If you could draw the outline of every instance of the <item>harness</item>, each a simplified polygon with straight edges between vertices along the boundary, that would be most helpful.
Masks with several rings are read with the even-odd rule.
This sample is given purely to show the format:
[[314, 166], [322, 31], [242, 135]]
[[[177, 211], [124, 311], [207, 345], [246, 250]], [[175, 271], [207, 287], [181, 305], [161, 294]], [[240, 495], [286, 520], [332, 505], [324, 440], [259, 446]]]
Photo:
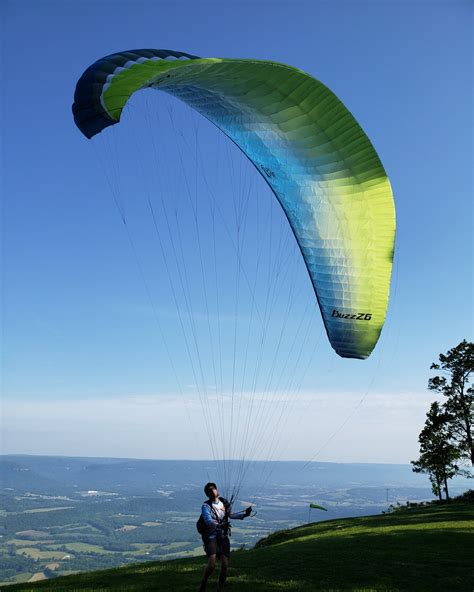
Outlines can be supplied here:
[[229, 521], [230, 505], [228, 501], [224, 498], [218, 497], [219, 500], [224, 506], [225, 513], [223, 518], [219, 518], [216, 510], [213, 505], [213, 501], [207, 500], [204, 502], [210, 507], [214, 520], [218, 522], [218, 527], [208, 527], [205, 522], [202, 513], [196, 523], [196, 527], [199, 533], [204, 538], [214, 530], [220, 530], [224, 536], [231, 536], [231, 525]]

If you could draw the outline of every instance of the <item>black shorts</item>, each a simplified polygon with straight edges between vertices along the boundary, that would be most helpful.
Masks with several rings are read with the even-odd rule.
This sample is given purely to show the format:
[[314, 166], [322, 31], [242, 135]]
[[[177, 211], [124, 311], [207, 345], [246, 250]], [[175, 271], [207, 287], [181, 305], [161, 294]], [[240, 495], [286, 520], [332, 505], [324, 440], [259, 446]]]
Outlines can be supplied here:
[[212, 555], [216, 555], [219, 560], [223, 556], [229, 558], [230, 552], [230, 541], [228, 537], [224, 535], [224, 537], [215, 538], [211, 539], [203, 539], [203, 544], [206, 555], [208, 558]]

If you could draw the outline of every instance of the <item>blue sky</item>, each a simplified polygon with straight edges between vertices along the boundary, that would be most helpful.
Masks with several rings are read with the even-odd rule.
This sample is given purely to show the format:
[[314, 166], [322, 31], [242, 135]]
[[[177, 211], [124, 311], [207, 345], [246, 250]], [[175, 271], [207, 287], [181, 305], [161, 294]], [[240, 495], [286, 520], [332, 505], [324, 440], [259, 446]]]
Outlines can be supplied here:
[[[369, 2], [130, 2], [21, 2], [2, 2], [2, 33], [3, 353], [3, 451], [173, 458], [208, 456], [194, 377], [184, 351], [193, 339], [181, 337], [173, 301], [144, 205], [129, 195], [146, 190], [130, 176], [122, 182], [124, 204], [145, 278], [145, 285], [97, 158], [108, 160], [107, 142], [97, 152], [75, 127], [70, 113], [75, 84], [83, 69], [102, 56], [125, 49], [145, 47], [173, 49], [203, 56], [269, 59], [297, 66], [322, 81], [344, 101], [372, 140], [391, 179], [397, 210], [397, 237], [392, 297], [385, 329], [374, 355], [365, 362], [340, 360], [325, 341], [319, 318], [310, 318], [315, 333], [308, 338], [308, 350], [318, 349], [298, 381], [288, 373], [286, 396], [298, 396], [295, 413], [281, 429], [281, 440], [288, 443], [280, 458], [309, 458], [337, 431], [319, 460], [407, 462], [416, 455], [418, 434], [432, 395], [425, 392], [430, 363], [440, 354], [472, 334], [472, 5], [469, 1]], [[272, 239], [263, 240], [263, 250], [289, 239], [278, 209], [271, 210], [271, 196], [243, 161], [211, 128], [176, 105], [170, 122], [164, 100], [156, 134], [163, 146], [171, 145], [174, 125], [193, 141], [196, 124], [205, 174], [211, 178], [225, 214], [232, 217], [231, 189], [232, 161], [243, 171], [236, 192], [249, 188], [259, 201], [261, 218], [247, 226], [246, 248], [250, 249], [258, 228], [274, 224]], [[231, 372], [242, 372], [244, 353], [251, 360], [259, 356], [253, 340], [247, 349], [239, 332], [237, 371], [233, 370], [233, 320], [236, 306], [229, 288], [236, 280], [232, 245], [221, 228], [217, 234], [222, 274], [220, 311], [211, 308], [212, 330], [222, 321], [228, 339], [221, 349], [226, 394], [231, 390]], [[283, 296], [299, 295], [289, 321], [293, 328], [304, 316], [312, 295], [307, 275], [290, 245], [286, 281], [277, 285]], [[193, 286], [203, 280], [196, 271], [196, 238], [191, 227], [181, 238]], [[211, 397], [215, 384], [210, 361], [216, 354], [204, 337], [200, 345]], [[197, 331], [207, 332], [204, 302], [196, 295]], [[190, 164], [200, 198], [207, 192], [203, 174]], [[246, 319], [253, 308], [242, 281], [241, 315]], [[271, 352], [263, 358], [262, 391], [273, 361]], [[210, 217], [200, 217], [201, 236], [210, 236]], [[182, 390], [176, 384], [165, 347], [176, 363]], [[270, 339], [277, 340], [279, 307], [269, 329]], [[254, 294], [263, 308], [266, 294], [261, 283]], [[293, 336], [289, 330], [283, 342], [290, 350]], [[243, 384], [241, 398], [244, 410], [248, 387]], [[141, 119], [140, 100], [132, 118]], [[164, 346], [156, 320], [167, 336]]]

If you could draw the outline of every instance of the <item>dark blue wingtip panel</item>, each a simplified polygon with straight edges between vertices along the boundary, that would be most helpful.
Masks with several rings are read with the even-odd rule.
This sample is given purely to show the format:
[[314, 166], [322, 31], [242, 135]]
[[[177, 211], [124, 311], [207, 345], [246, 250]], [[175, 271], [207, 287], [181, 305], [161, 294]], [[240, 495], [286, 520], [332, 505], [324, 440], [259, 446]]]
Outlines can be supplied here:
[[109, 75], [114, 73], [117, 67], [123, 67], [128, 61], [136, 61], [140, 58], [156, 58], [165, 59], [171, 57], [176, 58], [199, 59], [198, 56], [169, 50], [139, 49], [112, 54], [101, 59], [90, 66], [83, 74], [77, 83], [72, 108], [75, 123], [80, 130], [87, 138], [91, 138], [109, 126], [113, 125], [118, 122], [110, 118], [100, 102], [102, 91]]

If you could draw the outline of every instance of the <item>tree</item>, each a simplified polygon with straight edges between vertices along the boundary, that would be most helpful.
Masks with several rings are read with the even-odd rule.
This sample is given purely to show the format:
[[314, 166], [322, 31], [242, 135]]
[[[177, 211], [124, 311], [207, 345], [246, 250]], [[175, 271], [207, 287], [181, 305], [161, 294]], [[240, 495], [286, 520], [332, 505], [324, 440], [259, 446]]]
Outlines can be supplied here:
[[433, 402], [427, 415], [425, 425], [419, 437], [420, 449], [420, 456], [418, 460], [411, 462], [413, 471], [419, 473], [427, 473], [431, 482], [433, 494], [438, 496], [441, 502], [443, 489], [447, 500], [449, 502], [448, 480], [457, 474], [465, 472], [457, 465], [457, 461], [461, 458], [462, 454], [458, 446], [452, 443], [453, 430], [449, 415], [443, 409], [438, 402]]
[[439, 354], [439, 363], [433, 363], [430, 369], [439, 370], [445, 375], [432, 377], [427, 385], [429, 389], [443, 394], [447, 399], [444, 407], [452, 427], [452, 437], [459, 447], [465, 457], [474, 465], [473, 429], [474, 415], [474, 389], [470, 382], [470, 377], [474, 370], [474, 343], [464, 340], [445, 354]]

